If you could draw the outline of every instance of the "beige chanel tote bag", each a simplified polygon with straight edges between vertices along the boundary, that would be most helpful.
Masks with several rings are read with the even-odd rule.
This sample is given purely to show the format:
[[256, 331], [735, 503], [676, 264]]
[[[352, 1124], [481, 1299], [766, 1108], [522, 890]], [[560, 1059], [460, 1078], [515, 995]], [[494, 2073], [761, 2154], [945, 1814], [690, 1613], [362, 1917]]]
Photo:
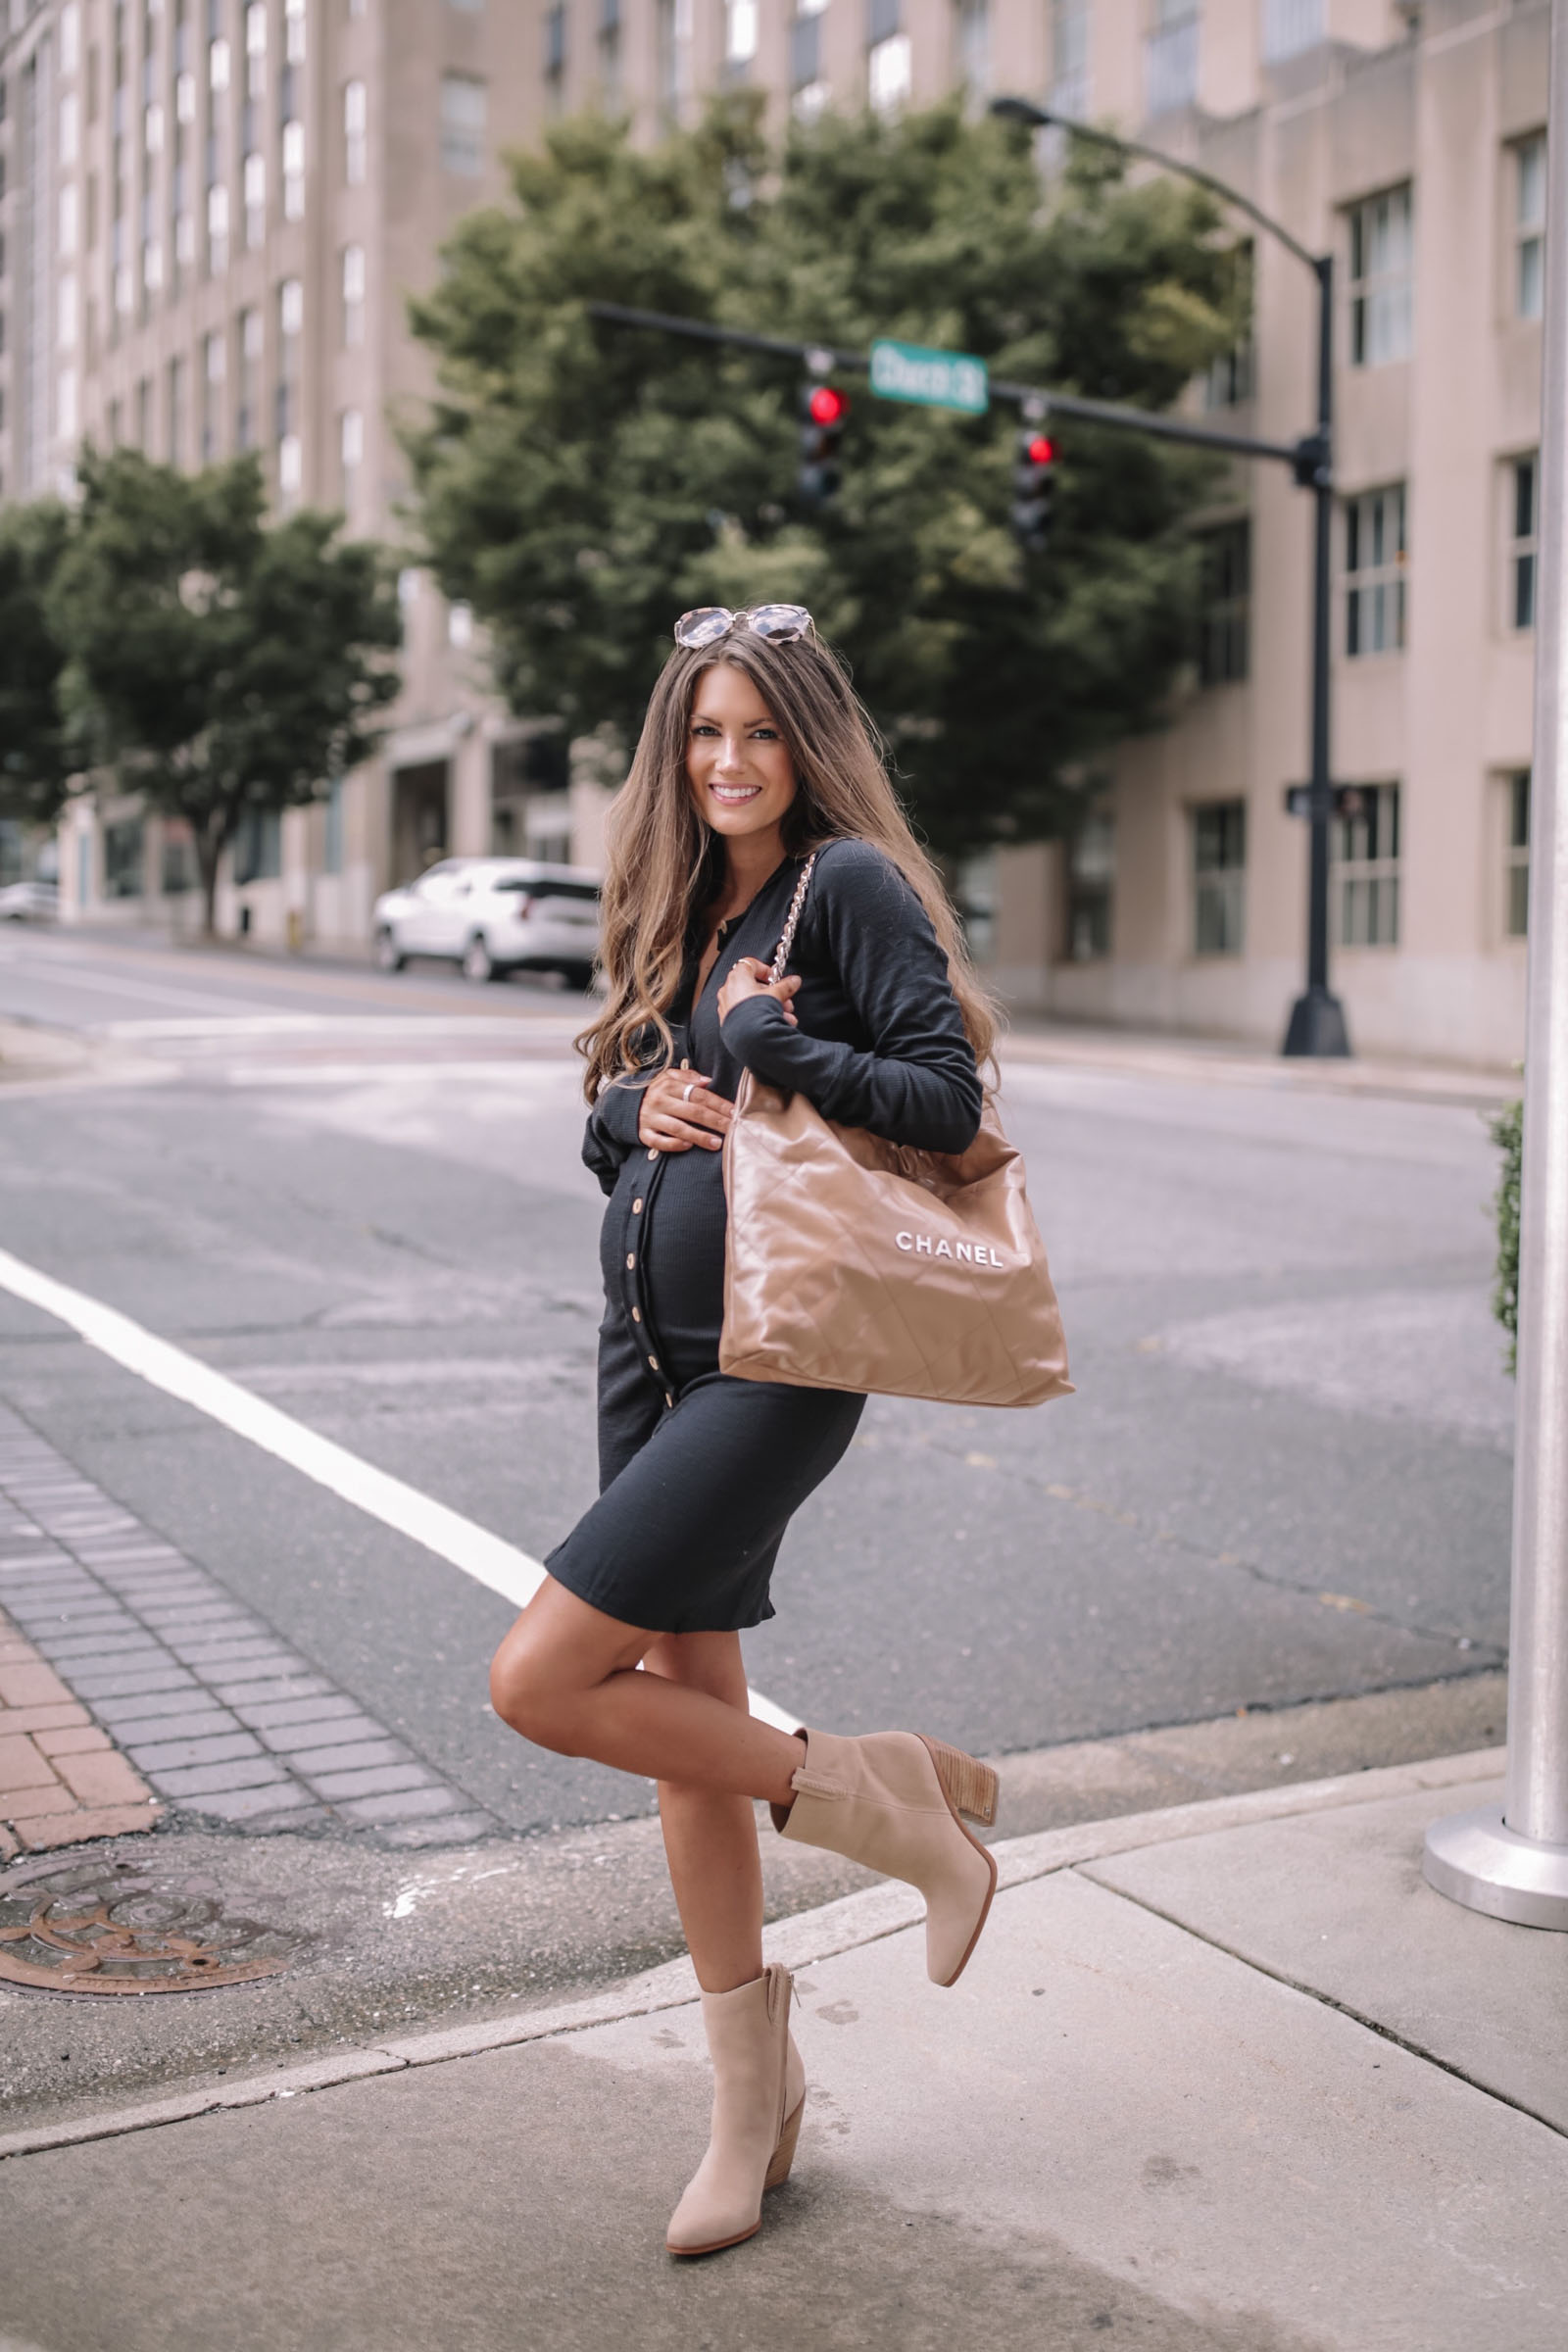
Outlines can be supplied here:
[[[1040, 1236], [1025, 1195], [1022, 1159], [1003, 1132], [989, 1096], [978, 1138], [960, 1156], [924, 1152], [824, 1119], [802, 1094], [786, 1095], [746, 1073], [722, 1152], [728, 1222], [721, 1371], [753, 1380], [997, 1406], [1031, 1406], [1071, 1392], [1063, 1329]], [[813, 859], [804, 871], [772, 968], [777, 979], [787, 962]]]

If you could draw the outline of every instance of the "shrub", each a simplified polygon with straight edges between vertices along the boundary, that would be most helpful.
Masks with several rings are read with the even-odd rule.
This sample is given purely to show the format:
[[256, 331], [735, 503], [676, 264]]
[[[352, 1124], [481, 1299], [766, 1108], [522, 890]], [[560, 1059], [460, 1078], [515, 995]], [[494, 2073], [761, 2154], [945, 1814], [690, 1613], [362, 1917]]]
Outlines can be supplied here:
[[1504, 1155], [1494, 1200], [1497, 1241], [1493, 1305], [1495, 1316], [1509, 1335], [1507, 1367], [1511, 1375], [1516, 1369], [1522, 1131], [1522, 1102], [1514, 1102], [1490, 1122], [1490, 1134]]

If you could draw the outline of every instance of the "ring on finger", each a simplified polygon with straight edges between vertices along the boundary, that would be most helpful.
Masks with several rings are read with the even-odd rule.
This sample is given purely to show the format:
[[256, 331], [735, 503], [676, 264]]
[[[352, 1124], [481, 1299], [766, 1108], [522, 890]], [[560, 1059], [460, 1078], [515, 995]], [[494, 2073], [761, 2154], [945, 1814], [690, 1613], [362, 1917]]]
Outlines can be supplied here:
[[682, 1102], [689, 1102], [695, 1090], [695, 1082], [685, 1084], [682, 1090]]

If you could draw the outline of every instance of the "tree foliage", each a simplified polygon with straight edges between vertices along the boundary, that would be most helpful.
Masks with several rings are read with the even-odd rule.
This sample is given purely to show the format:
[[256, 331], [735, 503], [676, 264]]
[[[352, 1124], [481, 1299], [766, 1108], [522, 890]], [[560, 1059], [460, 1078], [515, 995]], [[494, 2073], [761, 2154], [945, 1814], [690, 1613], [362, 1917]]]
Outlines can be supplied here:
[[65, 653], [47, 617], [46, 600], [69, 538], [72, 519], [69, 508], [51, 500], [0, 508], [0, 816], [33, 824], [52, 824], [65, 799], [74, 763], [57, 696]]
[[112, 768], [122, 787], [191, 825], [211, 933], [219, 862], [248, 808], [277, 809], [319, 798], [329, 778], [367, 758], [377, 742], [377, 714], [399, 691], [393, 658], [402, 638], [395, 585], [379, 549], [339, 539], [340, 516], [309, 511], [269, 525], [261, 468], [250, 456], [190, 475], [123, 450], [105, 457], [88, 451], [80, 462], [81, 507], [48, 599], [52, 625], [69, 654], [59, 689], [75, 766]]
[[981, 420], [874, 400], [854, 378], [841, 497], [826, 514], [795, 511], [800, 368], [794, 363], [595, 322], [587, 305], [606, 300], [860, 350], [877, 334], [982, 354], [998, 376], [1163, 408], [1235, 334], [1235, 267], [1206, 199], [1181, 182], [1129, 185], [1101, 160], [1076, 166], [1046, 201], [1026, 137], [950, 106], [896, 122], [826, 117], [768, 153], [752, 109], [732, 102], [651, 154], [600, 120], [567, 122], [514, 166], [514, 202], [466, 219], [449, 244], [442, 281], [413, 316], [437, 364], [437, 399], [406, 431], [429, 556], [444, 588], [487, 622], [500, 684], [516, 709], [632, 735], [682, 607], [785, 598], [809, 604], [890, 738], [906, 790], [934, 846], [947, 852], [1055, 830], [1076, 804], [1074, 787], [1105, 746], [1157, 720], [1191, 643], [1192, 504], [1212, 477], [1207, 462], [1148, 440], [1066, 424], [1051, 551], [1025, 561], [1007, 531], [1017, 413], [998, 408]]

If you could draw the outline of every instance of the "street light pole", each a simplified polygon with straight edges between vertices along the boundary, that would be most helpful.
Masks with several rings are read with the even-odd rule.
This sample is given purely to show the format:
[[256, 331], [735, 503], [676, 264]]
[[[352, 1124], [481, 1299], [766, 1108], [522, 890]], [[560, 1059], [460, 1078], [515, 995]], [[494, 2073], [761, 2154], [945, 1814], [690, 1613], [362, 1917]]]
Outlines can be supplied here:
[[1293, 1005], [1282, 1050], [1286, 1055], [1343, 1057], [1350, 1052], [1343, 1005], [1329, 989], [1329, 860], [1333, 799], [1331, 737], [1333, 477], [1332, 473], [1334, 273], [1332, 255], [1316, 255], [1242, 192], [1198, 167], [1144, 144], [1056, 114], [1021, 97], [993, 100], [990, 111], [1001, 118], [1052, 128], [1124, 156], [1149, 161], [1199, 185], [1262, 228], [1313, 273], [1318, 289], [1317, 399], [1315, 431], [1298, 446], [1295, 479], [1314, 493], [1310, 776], [1307, 800], [1309, 846], [1306, 989]]
[[1496, 1918], [1540, 1928], [1568, 1930], [1568, 0], [1552, 0], [1548, 104], [1548, 234], [1543, 339], [1540, 585], [1536, 639], [1535, 760], [1531, 791], [1528, 1006], [1526, 1040], [1507, 1767], [1503, 1804], [1441, 1819], [1427, 1834], [1424, 1876], [1441, 1893]]

